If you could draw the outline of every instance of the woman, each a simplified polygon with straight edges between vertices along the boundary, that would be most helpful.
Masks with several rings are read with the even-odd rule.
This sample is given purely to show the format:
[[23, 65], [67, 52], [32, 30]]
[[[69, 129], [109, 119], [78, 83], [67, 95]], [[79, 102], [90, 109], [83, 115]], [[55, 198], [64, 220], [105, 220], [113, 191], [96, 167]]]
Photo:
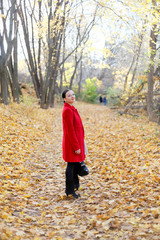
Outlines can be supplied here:
[[78, 176], [79, 162], [80, 162], [84, 161], [85, 157], [84, 138], [84, 130], [82, 122], [78, 112], [73, 105], [75, 101], [75, 95], [73, 91], [69, 89], [65, 89], [62, 94], [62, 97], [64, 101], [64, 106], [62, 115], [63, 125], [63, 159], [67, 162], [66, 173], [66, 196], [71, 195], [75, 198], [78, 198], [80, 195], [75, 194], [75, 189], [77, 189], [78, 191], [79, 185], [79, 180]]

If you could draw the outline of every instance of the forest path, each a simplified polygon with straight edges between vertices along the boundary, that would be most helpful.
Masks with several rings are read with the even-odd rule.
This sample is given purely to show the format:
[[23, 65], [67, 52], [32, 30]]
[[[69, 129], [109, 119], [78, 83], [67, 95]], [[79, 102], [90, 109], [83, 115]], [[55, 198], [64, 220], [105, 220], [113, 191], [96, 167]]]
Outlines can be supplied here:
[[[8, 131], [6, 124], [11, 127], [8, 135], [12, 140], [10, 149], [6, 150], [4, 159], [2, 150], [3, 170], [6, 174], [1, 175], [2, 184], [1, 191], [1, 198], [2, 204], [0, 210], [1, 225], [0, 228], [0, 235], [1, 239], [36, 239], [44, 240], [51, 239], [60, 240], [83, 239], [87, 240], [94, 239], [122, 240], [126, 239], [135, 240], [148, 239], [159, 240], [160, 224], [160, 201], [159, 196], [160, 188], [159, 184], [160, 178], [159, 172], [160, 146], [159, 137], [160, 127], [153, 123], [149, 123], [145, 117], [134, 118], [128, 115], [122, 116], [106, 107], [99, 105], [95, 105], [80, 103], [75, 103], [84, 124], [86, 140], [89, 152], [86, 158], [86, 163], [90, 171], [89, 175], [80, 179], [81, 186], [79, 192], [81, 197], [76, 200], [65, 196], [65, 169], [66, 165], [62, 158], [62, 121], [61, 116], [62, 110], [62, 106], [47, 110], [48, 111], [28, 106], [27, 108], [23, 105], [19, 108], [15, 106], [0, 108], [3, 120], [5, 119], [4, 133]], [[17, 157], [11, 152], [15, 141], [17, 144]], [[7, 134], [2, 135], [2, 142], [5, 148], [9, 145], [3, 142]], [[18, 131], [18, 133], [15, 137], [12, 133]], [[24, 114], [20, 119], [22, 109]], [[14, 119], [14, 124], [10, 124], [10, 120], [12, 123]], [[12, 166], [10, 161], [12, 157]], [[9, 158], [6, 157], [8, 153]], [[6, 169], [6, 162], [8, 166]]]

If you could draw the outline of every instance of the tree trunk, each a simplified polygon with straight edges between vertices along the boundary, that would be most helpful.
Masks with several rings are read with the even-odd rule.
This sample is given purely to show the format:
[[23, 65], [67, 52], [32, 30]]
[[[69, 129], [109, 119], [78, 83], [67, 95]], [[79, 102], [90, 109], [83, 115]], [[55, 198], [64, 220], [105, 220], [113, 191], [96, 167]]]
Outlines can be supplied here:
[[143, 37], [143, 33], [142, 32], [140, 39], [140, 41], [137, 51], [136, 63], [134, 68], [132, 77], [131, 81], [130, 88], [133, 86], [134, 80], [137, 70], [139, 60], [140, 52], [142, 44]]
[[81, 61], [82, 55], [78, 58], [80, 59], [77, 59], [77, 52], [74, 54], [76, 54], [75, 59], [75, 65], [73, 73], [70, 80], [70, 84], [69, 89], [72, 89], [73, 81], [74, 78], [76, 73], [79, 62]]
[[78, 97], [80, 100], [81, 87], [82, 79], [82, 75], [83, 63], [82, 59], [83, 55], [83, 51], [81, 52], [81, 56], [80, 69], [79, 79], [78, 86]]
[[13, 96], [13, 100], [18, 103], [19, 103], [19, 95], [22, 95], [18, 82], [18, 52], [17, 35], [18, 28], [17, 17], [17, 10], [15, 8], [15, 0], [14, 1], [14, 42], [13, 59], [14, 63], [13, 68], [14, 69], [13, 74], [13, 91], [14, 95]]
[[[150, 57], [150, 62], [148, 70], [148, 86], [147, 103], [147, 111], [149, 116], [149, 120], [152, 121], [157, 121], [157, 116], [154, 107], [153, 100], [153, 96], [154, 78], [154, 60], [156, 55], [156, 51], [157, 35], [157, 26], [158, 25], [154, 24], [151, 30], [150, 35], [150, 52], [151, 50]], [[155, 0], [152, 0], [152, 5], [155, 6], [156, 4]]]
[[[26, 46], [28, 56], [29, 70], [30, 74], [32, 78], [33, 83], [37, 98], [40, 98], [41, 89], [40, 85], [40, 81], [38, 77], [37, 67], [35, 61], [34, 63], [34, 58], [32, 53], [31, 48], [29, 36], [29, 31], [27, 23], [28, 23], [27, 18], [25, 22], [25, 18], [24, 15], [21, 4], [18, 9], [18, 13], [20, 17], [22, 25], [24, 36], [24, 38]], [[33, 17], [32, 14], [31, 17]], [[26, 14], [25, 15], [26, 17]]]
[[[60, 52], [62, 44], [62, 40], [63, 32], [65, 21], [65, 10], [68, 3], [69, 2], [65, 2], [63, 14], [63, 16], [60, 16], [58, 12], [61, 5], [63, 5], [63, 0], [60, 4], [58, 1], [54, 11], [54, 15], [53, 17], [52, 8], [52, 0], [50, 0], [49, 3], [50, 8], [50, 12], [48, 18], [48, 58], [47, 65], [45, 82], [42, 95], [41, 102], [41, 107], [44, 108], [53, 107], [54, 105], [54, 99], [56, 82], [58, 73], [58, 69], [60, 54]], [[53, 18], [55, 23], [53, 28], [50, 27], [53, 20]], [[58, 29], [57, 26], [59, 23], [60, 27]]]
[[8, 84], [6, 74], [6, 67], [5, 69], [4, 64], [1, 57], [0, 58], [0, 91], [1, 89], [0, 94], [0, 102], [5, 103], [3, 104], [8, 105], [9, 101], [8, 103]]
[[133, 104], [139, 97], [137, 94], [136, 96], [132, 97], [130, 101], [125, 107], [124, 111], [122, 112], [121, 110], [120, 113], [121, 115], [127, 113], [129, 109], [130, 109]]
[[123, 92], [124, 93], [125, 93], [127, 85], [128, 77], [133, 65], [135, 61], [136, 56], [135, 54], [132, 60], [131, 64], [126, 75], [124, 83]]
[[[65, 69], [64, 64], [65, 60], [64, 62], [65, 56], [65, 49], [66, 45], [65, 32], [66, 29], [64, 27], [63, 36], [63, 41], [62, 46], [63, 44], [62, 53], [62, 65], [63, 66], [59, 67], [60, 71], [60, 85], [59, 92], [62, 93], [63, 83], [63, 79], [65, 81], [66, 80], [65, 77]], [[60, 102], [61, 100], [61, 95], [60, 97]]]
[[148, 87], [147, 102], [147, 111], [149, 116], [149, 120], [152, 121], [156, 121], [157, 119], [157, 118], [154, 107], [153, 100], [153, 95], [154, 79], [153, 80], [154, 72], [154, 68], [152, 65], [151, 67], [152, 63], [151, 63], [149, 67], [148, 76]]
[[3, 25], [2, 25], [0, 30], [2, 30], [3, 34], [0, 33], [0, 50], [1, 54], [0, 65], [0, 73], [1, 71], [0, 77], [1, 91], [0, 96], [1, 94], [1, 101], [5, 103], [3, 104], [8, 104], [8, 100], [10, 97], [10, 93], [8, 89], [8, 85], [10, 85], [11, 92], [13, 97], [13, 101], [19, 102], [19, 95], [21, 94], [18, 82], [18, 65], [17, 54], [18, 56], [17, 49], [17, 33], [18, 29], [17, 20], [16, 1], [17, 0], [12, 0], [8, 1], [8, 9], [3, 8], [3, 0], [0, 0], [0, 9], [1, 13], [4, 17], [2, 19]]

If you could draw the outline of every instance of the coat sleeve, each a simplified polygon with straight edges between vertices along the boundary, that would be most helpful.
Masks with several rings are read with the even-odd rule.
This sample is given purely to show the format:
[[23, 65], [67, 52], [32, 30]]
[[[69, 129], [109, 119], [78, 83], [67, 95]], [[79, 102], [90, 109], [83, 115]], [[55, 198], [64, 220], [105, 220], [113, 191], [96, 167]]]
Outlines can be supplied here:
[[80, 147], [75, 131], [73, 123], [74, 118], [74, 114], [72, 110], [68, 109], [66, 109], [63, 113], [63, 121], [64, 127], [66, 131], [67, 135], [67, 137], [74, 150], [75, 151], [79, 149], [80, 149]]

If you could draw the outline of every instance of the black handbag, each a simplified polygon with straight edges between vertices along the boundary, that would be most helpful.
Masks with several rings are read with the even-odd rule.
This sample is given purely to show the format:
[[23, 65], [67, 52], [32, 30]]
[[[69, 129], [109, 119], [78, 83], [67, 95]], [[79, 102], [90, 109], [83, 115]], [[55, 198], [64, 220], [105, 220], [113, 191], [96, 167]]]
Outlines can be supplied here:
[[84, 162], [80, 162], [79, 164], [79, 168], [78, 175], [81, 176], [85, 176], [89, 174], [89, 171], [85, 163]]

